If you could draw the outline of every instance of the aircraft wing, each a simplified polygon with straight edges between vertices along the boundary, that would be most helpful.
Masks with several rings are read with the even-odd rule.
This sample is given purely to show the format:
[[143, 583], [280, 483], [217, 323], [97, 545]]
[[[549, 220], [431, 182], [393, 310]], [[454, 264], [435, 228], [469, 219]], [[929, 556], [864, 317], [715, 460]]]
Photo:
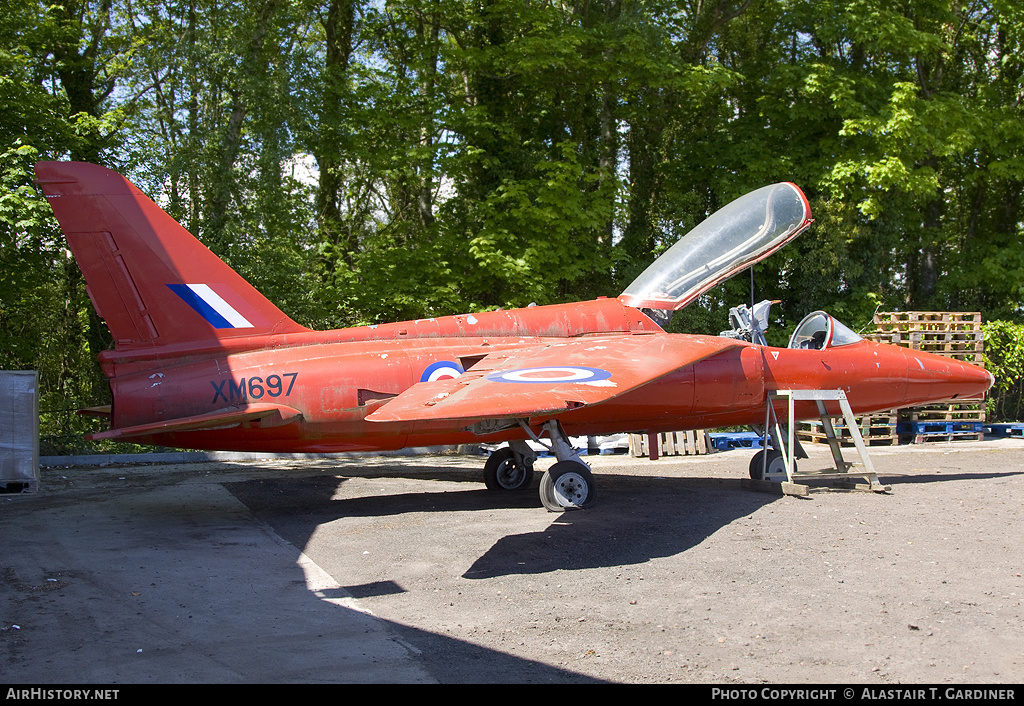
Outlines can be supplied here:
[[417, 383], [384, 404], [368, 416], [367, 420], [384, 422], [527, 417], [550, 414], [607, 401], [686, 366], [743, 344], [732, 339], [707, 336], [678, 336], [661, 334], [606, 337], [588, 337], [540, 344], [489, 354], [458, 378]]

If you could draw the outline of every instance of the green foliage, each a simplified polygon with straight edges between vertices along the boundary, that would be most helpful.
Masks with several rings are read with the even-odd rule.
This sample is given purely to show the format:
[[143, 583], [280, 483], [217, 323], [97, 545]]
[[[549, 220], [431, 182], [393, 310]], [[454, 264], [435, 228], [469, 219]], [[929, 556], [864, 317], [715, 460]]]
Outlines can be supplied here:
[[497, 303], [507, 307], [524, 306], [531, 302], [552, 302], [562, 298], [568, 283], [581, 281], [588, 274], [608, 272], [610, 265], [606, 248], [599, 247], [600, 233], [611, 216], [613, 203], [600, 188], [601, 174], [586, 171], [570, 143], [562, 143], [559, 158], [547, 159], [536, 164], [534, 173], [520, 179], [506, 178], [475, 210], [473, 217], [480, 228], [466, 240], [471, 259], [462, 282], [467, 293], [487, 303]]
[[984, 322], [982, 328], [985, 338], [985, 367], [995, 377], [995, 383], [989, 394], [987, 402], [990, 421], [1015, 422], [1024, 420], [1024, 324], [1000, 320]]
[[[85, 159], [117, 167], [296, 320], [320, 328], [615, 295], [679, 237], [725, 203], [765, 183], [791, 180], [806, 190], [816, 221], [808, 233], [754, 268], [754, 298], [783, 300], [773, 311], [772, 341], [781, 342], [808, 310], [825, 309], [860, 329], [877, 307], [982, 311], [986, 319], [1020, 322], [1024, 308], [1024, 107], [1024, 10], [1004, 0], [960, 4], [941, 0], [783, 0], [664, 3], [659, 0], [593, 0], [587, 3], [433, 0], [368, 3], [355, 0], [263, 0], [247, 3], [167, 0], [43, 3], [0, 0], [0, 181], [0, 357], [4, 366], [39, 368], [47, 409], [100, 404], [108, 395], [94, 357], [108, 342], [31, 174], [34, 159]], [[727, 327], [727, 309], [751, 298], [746, 273], [708, 293], [673, 320], [672, 329], [716, 333]], [[55, 433], [91, 422], [56, 414]]]
[[[0, 154], [0, 320], [0, 369], [15, 370], [32, 369], [40, 371], [40, 410], [72, 410], [77, 406], [103, 403], [105, 392], [95, 386], [99, 378], [94, 352], [90, 350], [85, 332], [90, 324], [85, 294], [79, 285], [81, 280], [53, 220], [52, 213], [41, 194], [31, 185], [32, 165], [38, 158], [37, 149], [21, 144]], [[80, 436], [88, 428], [85, 420], [72, 414], [42, 417], [41, 435]]]

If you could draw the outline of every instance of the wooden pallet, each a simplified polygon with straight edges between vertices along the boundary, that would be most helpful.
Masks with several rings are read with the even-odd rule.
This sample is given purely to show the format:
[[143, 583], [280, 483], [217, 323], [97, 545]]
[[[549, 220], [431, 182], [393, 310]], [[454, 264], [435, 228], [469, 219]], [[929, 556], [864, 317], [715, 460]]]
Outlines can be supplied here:
[[873, 316], [876, 324], [881, 322], [895, 330], [923, 330], [927, 329], [942, 330], [980, 331], [982, 320], [980, 312], [927, 312], [913, 311], [911, 312], [878, 312]]
[[986, 405], [983, 399], [965, 401], [957, 400], [950, 400], [927, 405], [899, 410], [899, 422], [961, 422], [984, 423], [986, 419]]
[[898, 430], [901, 442], [918, 444], [940, 442], [969, 441], [979, 441], [984, 439], [984, 425], [986, 414], [985, 401], [980, 400], [952, 400], [911, 408], [899, 410]]
[[[658, 448], [655, 455], [675, 456], [680, 455], [701, 455], [712, 453], [714, 449], [705, 430], [691, 430], [685, 431], [661, 433], [656, 435], [658, 439]], [[630, 433], [629, 438], [629, 450], [631, 455], [635, 457], [645, 457], [650, 456], [650, 446], [649, 435]]]
[[[899, 438], [896, 431], [897, 419], [896, 410], [886, 412], [857, 416], [855, 420], [864, 442], [867, 446], [874, 446], [897, 445]], [[828, 443], [821, 421], [802, 422], [797, 430], [797, 439], [813, 443]], [[854, 446], [854, 441], [850, 430], [842, 418], [832, 418], [831, 421], [837, 438], [842, 446]]]
[[900, 434], [900, 443], [927, 444], [927, 443], [948, 442], [980, 441], [984, 440], [984, 432], [961, 431], [948, 433]]
[[1024, 424], [1016, 423], [999, 423], [984, 426], [986, 436], [990, 436], [998, 438], [1007, 438], [1011, 437], [1024, 438]]
[[[977, 440], [977, 434], [982, 431], [986, 417], [986, 407], [983, 399], [967, 400], [949, 400], [922, 406], [858, 416], [855, 421], [867, 446], [895, 445], [899, 443], [923, 443], [927, 437], [945, 435], [947, 441], [962, 440]], [[828, 443], [820, 422], [802, 422], [797, 432], [799, 440], [814, 443]], [[849, 446], [853, 444], [850, 432], [841, 418], [833, 418], [832, 423], [837, 437], [843, 446]]]
[[881, 312], [874, 315], [875, 332], [867, 337], [873, 340], [946, 356], [972, 363], [983, 364], [984, 338], [981, 328], [982, 320], [980, 312]]

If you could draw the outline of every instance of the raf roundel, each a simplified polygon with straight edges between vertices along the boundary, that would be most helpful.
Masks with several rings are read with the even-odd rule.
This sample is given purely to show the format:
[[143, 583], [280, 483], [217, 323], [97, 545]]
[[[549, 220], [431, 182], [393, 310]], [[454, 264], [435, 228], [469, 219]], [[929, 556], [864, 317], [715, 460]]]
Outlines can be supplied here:
[[611, 378], [611, 372], [602, 369], [578, 366], [547, 366], [504, 371], [488, 375], [486, 379], [497, 382], [526, 383], [536, 384], [543, 383], [549, 384], [570, 382], [587, 383], [604, 380]]
[[463, 374], [464, 370], [460, 364], [452, 361], [437, 361], [428, 366], [421, 375], [420, 382], [432, 382], [438, 380], [457, 378]]

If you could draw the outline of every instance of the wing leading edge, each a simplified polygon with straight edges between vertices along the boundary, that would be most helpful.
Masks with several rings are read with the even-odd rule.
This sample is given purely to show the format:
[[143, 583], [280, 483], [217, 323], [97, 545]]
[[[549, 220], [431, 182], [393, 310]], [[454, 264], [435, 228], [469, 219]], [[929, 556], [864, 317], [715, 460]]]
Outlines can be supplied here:
[[716, 337], [659, 334], [584, 338], [532, 346], [488, 355], [458, 378], [415, 384], [367, 416], [368, 420], [378, 422], [520, 418], [552, 414], [588, 405], [600, 404], [662, 377], [676, 370], [743, 344], [734, 340]]

